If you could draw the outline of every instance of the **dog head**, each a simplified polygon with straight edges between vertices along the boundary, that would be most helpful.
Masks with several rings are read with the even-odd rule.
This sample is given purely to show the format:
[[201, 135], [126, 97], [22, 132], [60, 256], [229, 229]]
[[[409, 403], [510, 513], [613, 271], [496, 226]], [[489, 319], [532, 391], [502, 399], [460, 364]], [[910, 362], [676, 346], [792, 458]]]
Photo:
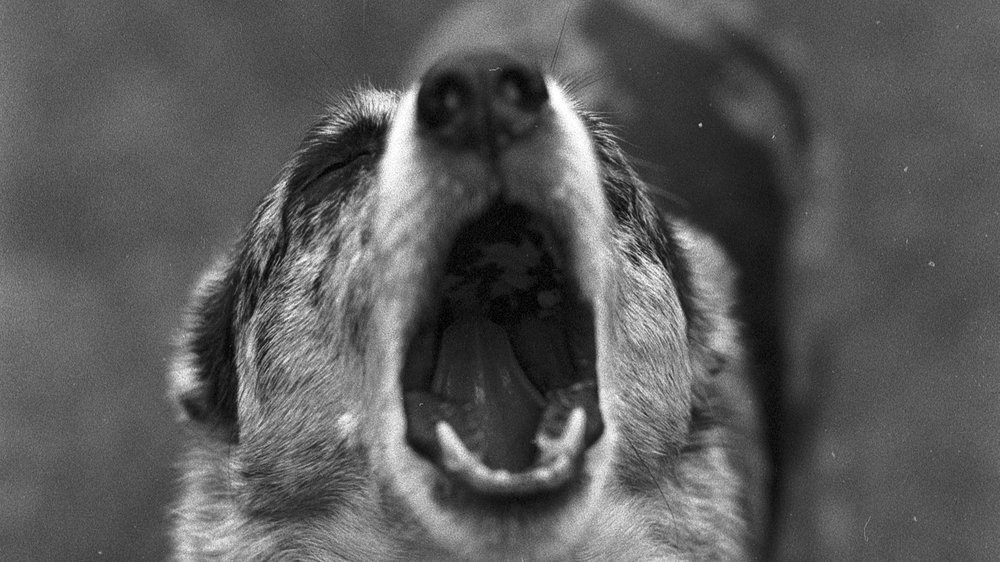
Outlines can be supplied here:
[[186, 510], [227, 539], [213, 547], [236, 549], [244, 554], [293, 553], [303, 557], [346, 552], [360, 555], [488, 558], [551, 558], [598, 552], [597, 542], [647, 524], [627, 519], [648, 489], [671, 510], [663, 485], [683, 448], [691, 446], [692, 412], [707, 400], [709, 380], [736, 354], [726, 286], [731, 278], [713, 245], [689, 229], [663, 222], [606, 124], [577, 107], [555, 80], [516, 58], [494, 52], [472, 50], [440, 59], [405, 93], [359, 90], [343, 99], [314, 127], [258, 210], [236, 251], [202, 285], [174, 380], [174, 392], [187, 416], [206, 437], [191, 459]]

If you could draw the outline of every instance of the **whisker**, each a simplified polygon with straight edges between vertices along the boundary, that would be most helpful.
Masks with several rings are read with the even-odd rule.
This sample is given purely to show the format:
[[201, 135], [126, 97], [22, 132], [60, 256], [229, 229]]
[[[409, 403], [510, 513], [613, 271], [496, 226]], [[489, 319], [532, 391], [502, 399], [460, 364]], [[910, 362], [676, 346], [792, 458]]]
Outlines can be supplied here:
[[557, 41], [549, 67], [549, 72], [552, 73], [554, 69], [558, 56], [561, 44], [563, 40], [565, 30], [572, 5], [567, 7], [561, 26]]

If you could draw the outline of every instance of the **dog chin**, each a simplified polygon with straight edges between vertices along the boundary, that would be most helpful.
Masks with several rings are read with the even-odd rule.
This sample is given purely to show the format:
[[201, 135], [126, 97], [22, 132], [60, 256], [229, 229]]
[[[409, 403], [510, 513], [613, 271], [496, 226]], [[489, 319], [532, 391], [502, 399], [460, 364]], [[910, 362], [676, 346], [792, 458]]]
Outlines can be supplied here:
[[392, 447], [401, 453], [391, 465], [397, 469], [390, 474], [388, 494], [409, 513], [438, 547], [458, 558], [483, 560], [500, 559], [558, 559], [567, 557], [581, 541], [601, 501], [608, 463], [599, 459], [606, 456], [604, 444], [598, 444], [589, 452], [584, 476], [558, 493], [531, 498], [485, 498], [475, 492], [460, 489], [435, 467], [402, 448]]

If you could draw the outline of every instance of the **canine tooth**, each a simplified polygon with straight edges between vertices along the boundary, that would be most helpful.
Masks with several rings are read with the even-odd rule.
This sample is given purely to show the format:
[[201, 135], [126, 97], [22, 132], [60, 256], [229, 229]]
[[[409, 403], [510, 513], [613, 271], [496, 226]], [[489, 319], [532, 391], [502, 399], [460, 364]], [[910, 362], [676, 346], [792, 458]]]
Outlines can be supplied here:
[[586, 413], [583, 407], [578, 406], [573, 409], [568, 417], [561, 436], [554, 438], [543, 433], [536, 438], [540, 453], [540, 463], [549, 464], [562, 460], [567, 460], [577, 451], [582, 449], [586, 423]]
[[479, 462], [472, 454], [465, 445], [454, 429], [445, 421], [439, 421], [435, 427], [442, 456], [442, 463], [445, 468], [452, 471], [459, 471], [466, 470], [470, 467], [477, 465]]
[[584, 408], [578, 406], [571, 412], [565, 428], [562, 437], [559, 441], [559, 446], [565, 446], [565, 450], [575, 450], [581, 447], [585, 433], [586, 415]]

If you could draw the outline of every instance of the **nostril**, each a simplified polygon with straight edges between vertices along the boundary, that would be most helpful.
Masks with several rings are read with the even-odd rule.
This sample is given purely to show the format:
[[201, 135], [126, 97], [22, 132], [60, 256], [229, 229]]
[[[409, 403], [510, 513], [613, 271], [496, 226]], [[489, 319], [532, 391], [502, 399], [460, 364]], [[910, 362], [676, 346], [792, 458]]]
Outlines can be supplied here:
[[540, 114], [549, 97], [544, 78], [540, 72], [504, 54], [484, 52], [472, 52], [443, 58], [424, 75], [417, 97], [417, 121], [424, 131], [443, 145], [453, 148], [487, 149], [491, 154], [530, 134], [537, 125]]
[[502, 71], [494, 86], [491, 108], [493, 119], [493, 141], [500, 148], [532, 132], [538, 123], [540, 111], [549, 98], [544, 79], [540, 72], [524, 66], [513, 66]]
[[548, 92], [541, 73], [527, 68], [514, 67], [503, 71], [498, 81], [496, 94], [498, 102], [527, 112], [536, 112], [548, 99]]
[[466, 77], [456, 72], [447, 72], [427, 77], [418, 95], [417, 104], [417, 117], [421, 124], [432, 130], [438, 131], [451, 128], [459, 124], [466, 114], [473, 111], [476, 103], [475, 85]]

